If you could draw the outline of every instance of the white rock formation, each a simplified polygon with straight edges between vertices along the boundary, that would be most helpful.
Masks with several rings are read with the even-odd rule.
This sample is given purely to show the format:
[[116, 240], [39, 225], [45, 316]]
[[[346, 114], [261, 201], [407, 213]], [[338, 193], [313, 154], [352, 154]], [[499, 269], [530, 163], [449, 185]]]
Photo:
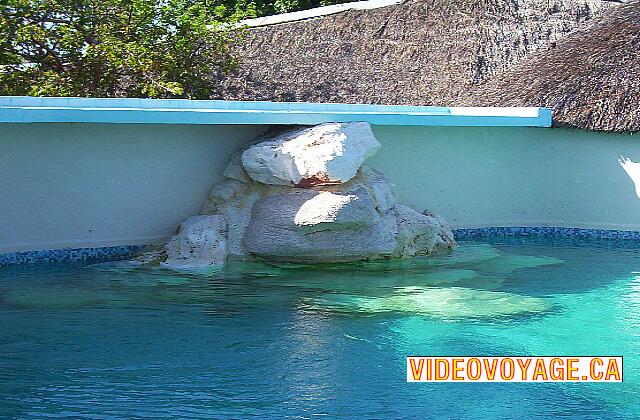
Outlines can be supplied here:
[[182, 226], [178, 234], [163, 247], [149, 250], [135, 259], [144, 263], [160, 263], [173, 268], [220, 265], [227, 259], [242, 260], [261, 259], [309, 263], [383, 259], [430, 255], [452, 250], [456, 245], [451, 230], [444, 219], [426, 210], [423, 214], [396, 203], [394, 186], [379, 172], [361, 164], [380, 146], [366, 123], [344, 124], [323, 124], [316, 127], [292, 130], [260, 142], [255, 142], [233, 155], [223, 173], [224, 179], [213, 188], [199, 216], [188, 219]]
[[[293, 221], [297, 231], [304, 233], [315, 232], [324, 230], [341, 229], [372, 226], [376, 215], [373, 203], [367, 192], [363, 190], [358, 191], [354, 194], [344, 193], [334, 193], [327, 191], [305, 190], [285, 195], [288, 197], [295, 196], [299, 197], [294, 205]], [[286, 198], [283, 203], [287, 202]]]
[[383, 221], [375, 209], [372, 198], [366, 190], [361, 189], [353, 193], [336, 193], [307, 190], [284, 194], [271, 195], [258, 200], [253, 206], [251, 220], [244, 236], [244, 245], [247, 251], [257, 256], [272, 260], [298, 262], [327, 262], [348, 261], [386, 257], [391, 256], [396, 247], [395, 231]]
[[340, 183], [346, 182], [353, 178], [364, 161], [376, 153], [380, 146], [368, 123], [327, 123], [312, 127], [286, 132], [275, 137], [250, 147], [242, 153], [242, 164], [249, 176], [255, 181], [266, 184], [307, 187]]
[[291, 192], [291, 188], [280, 186], [272, 186], [250, 182], [246, 183], [239, 182], [234, 179], [226, 179], [213, 188], [209, 198], [202, 209], [202, 214], [219, 214], [224, 216], [227, 222], [227, 241], [229, 256], [234, 259], [246, 259], [248, 255], [242, 244], [243, 237], [251, 219], [251, 211], [255, 202], [262, 197], [280, 193]]
[[181, 224], [178, 234], [169, 240], [165, 247], [167, 259], [161, 265], [171, 268], [191, 268], [223, 265], [226, 261], [227, 257], [226, 232], [226, 223], [224, 217], [220, 215], [191, 216]]
[[422, 214], [404, 205], [396, 205], [396, 219], [398, 228], [398, 232], [396, 238], [397, 245], [395, 254], [400, 257], [409, 257], [419, 255], [427, 255], [431, 253], [436, 243], [440, 229], [440, 225], [437, 219]]
[[426, 210], [422, 213], [428, 216], [437, 220], [439, 228], [436, 240], [432, 253], [450, 252], [455, 249], [457, 245], [451, 228], [447, 221], [443, 217], [436, 214], [428, 210]]

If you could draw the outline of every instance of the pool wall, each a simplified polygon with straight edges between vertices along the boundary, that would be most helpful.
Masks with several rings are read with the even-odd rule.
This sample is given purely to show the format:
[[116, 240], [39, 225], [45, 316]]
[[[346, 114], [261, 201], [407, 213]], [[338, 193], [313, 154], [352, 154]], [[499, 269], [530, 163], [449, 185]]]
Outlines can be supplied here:
[[385, 173], [397, 186], [399, 201], [419, 209], [426, 208], [432, 209], [447, 218], [454, 228], [502, 226], [545, 226], [621, 230], [640, 230], [640, 201], [633, 182], [618, 163], [618, 158], [622, 155], [640, 163], [640, 135], [617, 134], [558, 128], [502, 127], [376, 127], [374, 131], [382, 144], [380, 151], [370, 160], [370, 164]]
[[[8, 261], [31, 261], [49, 258], [70, 259], [71, 251], [61, 249], [76, 248], [78, 257], [128, 252], [138, 246], [168, 238], [188, 215], [196, 214], [209, 191], [219, 178], [230, 154], [275, 122], [289, 121], [293, 123], [340, 120], [370, 120], [383, 148], [368, 163], [386, 174], [397, 186], [399, 201], [421, 210], [428, 208], [446, 217], [456, 229], [492, 227], [546, 227], [583, 228], [561, 232], [587, 235], [605, 229], [617, 231], [614, 237], [637, 237], [619, 231], [640, 231], [640, 202], [633, 183], [616, 160], [620, 154], [640, 162], [640, 136], [589, 132], [579, 130], [543, 128], [551, 121], [529, 109], [500, 111], [413, 107], [394, 108], [335, 105], [327, 111], [319, 105], [305, 104], [303, 110], [293, 111], [279, 104], [275, 111], [262, 108], [272, 105], [258, 104], [252, 112], [241, 109], [247, 105], [233, 103], [221, 114], [189, 108], [187, 124], [176, 124], [181, 118], [176, 109], [103, 109], [99, 106], [81, 112], [67, 107], [47, 108], [9, 106], [0, 110], [0, 253]], [[22, 251], [59, 250], [18, 254]]]
[[80, 124], [59, 123], [55, 124], [0, 124], [0, 254], [17, 251], [149, 244], [172, 235], [180, 222], [190, 215], [197, 214], [212, 185], [218, 181], [231, 153], [264, 130], [264, 126], [244, 125], [148, 125]]

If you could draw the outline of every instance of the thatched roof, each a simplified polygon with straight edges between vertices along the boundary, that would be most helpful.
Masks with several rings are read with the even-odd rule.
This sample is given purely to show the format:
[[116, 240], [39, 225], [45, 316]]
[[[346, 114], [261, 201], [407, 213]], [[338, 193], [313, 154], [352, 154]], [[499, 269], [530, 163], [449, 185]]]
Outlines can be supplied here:
[[238, 52], [242, 60], [240, 70], [222, 80], [220, 90], [211, 97], [221, 99], [432, 105], [455, 105], [461, 94], [495, 74], [501, 72], [531, 53], [562, 37], [593, 17], [602, 8], [610, 7], [611, 3], [594, 0], [407, 0], [404, 4], [372, 10], [352, 10], [316, 19], [250, 29]]
[[466, 105], [509, 106], [546, 106], [554, 108], [554, 124], [558, 126], [568, 126], [601, 131], [633, 132], [640, 131], [640, 0], [635, 0], [608, 11], [585, 27], [561, 39], [557, 43], [533, 55], [484, 85], [474, 89], [461, 102]]

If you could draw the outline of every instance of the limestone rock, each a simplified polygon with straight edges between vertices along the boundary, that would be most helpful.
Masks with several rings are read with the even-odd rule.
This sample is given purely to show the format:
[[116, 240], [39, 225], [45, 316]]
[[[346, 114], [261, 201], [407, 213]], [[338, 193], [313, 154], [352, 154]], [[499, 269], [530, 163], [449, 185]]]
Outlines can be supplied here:
[[428, 210], [424, 210], [423, 214], [436, 219], [439, 223], [440, 227], [436, 241], [432, 253], [446, 253], [451, 251], [455, 249], [457, 245], [454, 236], [453, 232], [450, 226], [446, 220], [441, 216], [434, 213]]
[[421, 214], [405, 206], [396, 205], [394, 186], [379, 172], [363, 165], [352, 179], [346, 183], [302, 189], [227, 178], [212, 189], [209, 199], [203, 209], [203, 214], [219, 214], [224, 216], [227, 222], [227, 245], [230, 258], [243, 260], [250, 259], [252, 255], [279, 261], [316, 262], [366, 260], [431, 254], [451, 249], [456, 246], [451, 231], [445, 221], [431, 212], [427, 215]]
[[438, 220], [420, 213], [404, 205], [396, 205], [396, 212], [398, 232], [396, 237], [397, 245], [395, 254], [400, 257], [410, 257], [418, 255], [427, 255], [431, 253], [436, 243], [441, 226]]
[[251, 182], [245, 183], [232, 179], [225, 179], [213, 188], [207, 201], [202, 210], [202, 214], [219, 214], [224, 216], [227, 222], [227, 246], [230, 258], [237, 259], [245, 259], [247, 255], [242, 242], [247, 227], [251, 218], [251, 211], [254, 203], [259, 199], [266, 196], [292, 191], [290, 187], [268, 185]]
[[[202, 214], [220, 214], [225, 216], [228, 230], [227, 241], [230, 259], [246, 259], [248, 255], [242, 243], [247, 227], [251, 219], [251, 211], [254, 204], [258, 199], [273, 195], [304, 191], [327, 192], [362, 195], [368, 193], [371, 199], [367, 199], [367, 203], [372, 207], [370, 211], [378, 211], [383, 222], [389, 225], [388, 230], [395, 230], [395, 212], [393, 208], [395, 204], [394, 186], [379, 172], [362, 165], [356, 176], [346, 183], [328, 186], [321, 186], [310, 189], [300, 189], [279, 185], [271, 185], [248, 181], [244, 182], [235, 178], [227, 178], [212, 188], [210, 195], [202, 210]], [[309, 210], [314, 204], [319, 202], [320, 198], [305, 206]]]
[[325, 191], [315, 192], [302, 191], [292, 196], [303, 200], [295, 204], [290, 202], [285, 204], [294, 204], [295, 208], [294, 223], [298, 230], [305, 233], [333, 229], [342, 229], [350, 227], [371, 226], [376, 216], [373, 202], [367, 192], [362, 189], [357, 191], [353, 194], [338, 194]]
[[318, 185], [328, 185], [346, 182], [353, 178], [364, 161], [376, 153], [380, 145], [374, 136], [368, 123], [358, 122], [354, 123], [327, 123], [308, 128], [288, 131], [250, 147], [242, 153], [242, 165], [252, 180], [265, 184], [295, 186], [307, 188]]
[[223, 172], [223, 176], [227, 178], [242, 182], [248, 182], [249, 178], [242, 165], [242, 149], [231, 155], [229, 162]]
[[165, 247], [167, 258], [161, 265], [171, 268], [193, 268], [223, 265], [226, 261], [227, 255], [226, 232], [226, 222], [223, 215], [207, 215], [205, 216], [192, 216], [182, 223], [178, 234], [169, 240]]
[[421, 213], [437, 220], [440, 226], [436, 243], [433, 249], [432, 253], [444, 253], [452, 251], [458, 246], [454, 237], [451, 227], [444, 217], [440, 216], [429, 210], [426, 210]]
[[294, 262], [334, 262], [381, 258], [391, 255], [396, 246], [395, 233], [382, 219], [376, 211], [371, 196], [362, 188], [354, 193], [337, 193], [303, 190], [292, 193], [272, 195], [257, 200], [253, 206], [251, 220], [245, 234], [244, 245], [248, 252], [267, 259]]
[[177, 235], [160, 247], [146, 248], [134, 261], [145, 264], [160, 264], [167, 267], [184, 268], [222, 265], [228, 260], [250, 261], [257, 258], [274, 261], [312, 263], [386, 259], [435, 254], [455, 248], [456, 244], [450, 228], [444, 219], [430, 212], [421, 214], [407, 207], [396, 204], [395, 188], [383, 174], [362, 164], [366, 158], [374, 154], [380, 146], [367, 123], [331, 123], [308, 128], [291, 130], [251, 142], [233, 155], [223, 173], [223, 180], [213, 187], [200, 215], [192, 217], [183, 223]]
[[363, 166], [360, 171], [363, 185], [369, 189], [370, 193], [374, 199], [376, 207], [379, 211], [385, 212], [391, 210], [396, 204], [395, 189], [395, 185], [391, 184], [383, 174], [370, 168]]
[[314, 189], [319, 190], [337, 192], [349, 192], [364, 188], [368, 191], [371, 196], [378, 211], [385, 212], [393, 208], [396, 204], [395, 187], [382, 173], [365, 165], [362, 165], [355, 176], [349, 181], [345, 183], [335, 185], [315, 187]]

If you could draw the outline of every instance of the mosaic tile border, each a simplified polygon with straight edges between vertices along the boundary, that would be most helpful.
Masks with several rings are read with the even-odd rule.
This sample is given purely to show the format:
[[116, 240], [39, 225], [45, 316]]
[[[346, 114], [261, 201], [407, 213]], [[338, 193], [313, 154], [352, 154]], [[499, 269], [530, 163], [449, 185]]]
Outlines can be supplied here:
[[126, 245], [124, 246], [103, 247], [89, 248], [71, 248], [47, 250], [17, 252], [0, 254], [0, 267], [15, 264], [40, 263], [46, 263], [93, 260], [108, 261], [128, 258], [143, 248], [143, 246], [135, 245]]
[[[566, 238], [588, 238], [626, 240], [640, 240], [640, 231], [613, 230], [557, 227], [486, 227], [482, 228], [454, 229], [454, 235], [457, 240], [465, 240], [491, 236], [521, 237], [526, 236], [542, 236]], [[62, 249], [16, 252], [4, 254], [0, 254], [0, 267], [13, 264], [39, 263], [94, 260], [108, 261], [129, 258], [145, 246], [139, 245], [126, 245], [109, 247]]]
[[574, 228], [558, 227], [486, 227], [484, 228], [456, 229], [452, 230], [456, 239], [471, 239], [486, 236], [545, 236], [575, 238], [590, 238], [605, 239], [628, 240], [640, 240], [640, 231], [615, 230], [599, 229]]

